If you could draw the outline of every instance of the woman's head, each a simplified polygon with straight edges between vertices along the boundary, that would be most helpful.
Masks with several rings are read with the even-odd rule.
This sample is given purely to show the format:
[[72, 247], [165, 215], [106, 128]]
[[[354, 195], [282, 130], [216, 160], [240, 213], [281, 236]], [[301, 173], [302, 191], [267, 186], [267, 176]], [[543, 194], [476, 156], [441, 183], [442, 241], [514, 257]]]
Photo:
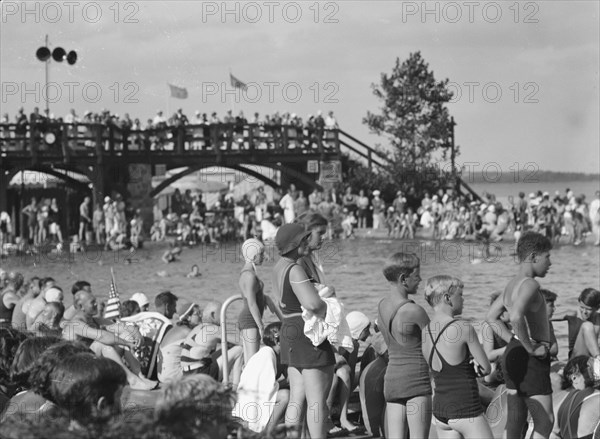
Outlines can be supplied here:
[[50, 389], [52, 381], [52, 374], [57, 366], [66, 358], [79, 353], [92, 353], [83, 343], [75, 342], [63, 341], [48, 347], [37, 359], [30, 372], [29, 378], [30, 388], [40, 395], [49, 400], [55, 402], [51, 394]]
[[398, 284], [404, 288], [410, 293], [416, 293], [420, 279], [420, 262], [418, 257], [411, 253], [406, 253], [398, 252], [390, 257], [383, 269], [383, 273], [386, 280], [394, 284]]
[[589, 367], [589, 363], [590, 357], [586, 356], [575, 356], [568, 362], [563, 370], [563, 387], [565, 388], [572, 387], [579, 390], [582, 390], [586, 388], [593, 387], [595, 382], [593, 372]]
[[12, 363], [20, 344], [27, 338], [27, 334], [12, 328], [8, 328], [0, 327], [0, 386], [4, 386], [8, 387], [11, 383], [10, 378], [10, 370]]
[[191, 432], [205, 432], [207, 437], [225, 437], [232, 419], [231, 413], [235, 403], [235, 394], [233, 390], [229, 389], [206, 374], [185, 375], [181, 380], [167, 384], [163, 392], [158, 398], [155, 410], [155, 418], [158, 425], [167, 426], [175, 437], [188, 437]]
[[279, 251], [282, 256], [294, 258], [303, 256], [307, 253], [308, 247], [308, 237], [311, 235], [311, 231], [307, 231], [301, 224], [283, 224], [278, 230], [275, 239], [276, 244]]
[[425, 289], [425, 298], [430, 305], [435, 308], [441, 306], [449, 306], [453, 315], [461, 314], [463, 309], [463, 303], [462, 292], [464, 285], [460, 279], [451, 276], [441, 275], [428, 279]]
[[265, 248], [264, 244], [256, 238], [250, 238], [245, 241], [242, 245], [241, 250], [242, 256], [246, 263], [252, 263], [258, 265], [262, 264], [264, 256], [264, 252]]
[[123, 302], [122, 302], [120, 311], [121, 315], [121, 317], [127, 317], [135, 315], [141, 312], [140, 306], [139, 305], [136, 301], [132, 300], [127, 300]]
[[262, 340], [265, 345], [273, 348], [279, 345], [281, 326], [282, 326], [281, 322], [275, 322], [266, 326], [264, 330]]
[[592, 288], [588, 288], [583, 290], [578, 299], [579, 311], [583, 320], [587, 320], [590, 316], [600, 308], [600, 292]]
[[307, 231], [310, 231], [311, 233], [308, 243], [309, 250], [314, 251], [320, 248], [323, 242], [324, 237], [327, 232], [328, 220], [319, 213], [309, 211], [297, 219], [298, 223], [303, 225]]
[[125, 372], [117, 363], [107, 358], [97, 356], [92, 353], [77, 353], [63, 359], [55, 368], [51, 375], [50, 395], [57, 406], [64, 410], [68, 411], [70, 418], [81, 423], [85, 423], [93, 419], [109, 417], [120, 412], [121, 403], [120, 399], [122, 390], [127, 383]]
[[34, 337], [25, 340], [20, 344], [16, 352], [11, 366], [10, 373], [11, 380], [14, 386], [18, 388], [27, 389], [31, 387], [29, 379], [31, 371], [34, 366], [36, 361], [45, 350], [51, 346], [62, 341], [56, 337]]

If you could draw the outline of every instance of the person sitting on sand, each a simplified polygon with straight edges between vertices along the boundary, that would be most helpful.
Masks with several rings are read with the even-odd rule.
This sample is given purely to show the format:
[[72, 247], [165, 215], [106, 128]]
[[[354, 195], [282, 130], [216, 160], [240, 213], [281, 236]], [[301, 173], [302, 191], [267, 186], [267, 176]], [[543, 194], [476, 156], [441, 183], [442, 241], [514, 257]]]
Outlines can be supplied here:
[[[124, 346], [135, 349], [141, 339], [130, 341], [122, 338], [103, 328], [113, 324], [113, 322], [96, 316], [98, 309], [97, 301], [94, 295], [86, 291], [79, 291], [75, 297], [75, 307], [78, 311], [72, 320], [63, 322], [63, 338], [73, 341], [83, 341], [97, 356], [111, 359], [121, 366], [125, 372], [127, 380], [132, 388], [144, 390], [150, 390], [156, 387], [157, 383], [149, 380], [133, 373], [122, 361], [122, 352], [119, 346]], [[133, 357], [129, 356], [128, 361], [133, 361]], [[135, 364], [130, 367], [138, 369]]]
[[200, 277], [203, 275], [200, 273], [199, 266], [195, 264], [191, 267], [191, 271], [185, 276], [188, 278], [193, 278]]
[[38, 297], [33, 300], [28, 308], [26, 316], [26, 322], [28, 330], [33, 330], [33, 325], [35, 320], [44, 309], [47, 303], [54, 302], [63, 302], [63, 291], [59, 287], [53, 286], [45, 291], [42, 295], [42, 292]]
[[[192, 374], [203, 373], [209, 375], [218, 380], [222, 379], [224, 360], [220, 347], [221, 339], [221, 326], [220, 315], [222, 303], [215, 301], [209, 301], [202, 311], [202, 321], [187, 336], [183, 343], [181, 362], [184, 376]], [[243, 356], [243, 347], [229, 344], [227, 353], [228, 369], [232, 374], [232, 383], [235, 387], [239, 381]]]

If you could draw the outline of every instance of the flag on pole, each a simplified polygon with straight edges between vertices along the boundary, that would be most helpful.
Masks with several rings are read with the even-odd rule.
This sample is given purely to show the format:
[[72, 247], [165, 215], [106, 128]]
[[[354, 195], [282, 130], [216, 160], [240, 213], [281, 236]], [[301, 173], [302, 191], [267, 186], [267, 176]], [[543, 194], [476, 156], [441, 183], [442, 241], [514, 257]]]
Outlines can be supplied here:
[[171, 84], [168, 84], [168, 85], [170, 89], [171, 97], [180, 99], [184, 99], [188, 98], [188, 94], [187, 89], [180, 87], [175, 86]]
[[116, 319], [120, 317], [120, 303], [119, 294], [116, 285], [114, 272], [111, 266], [111, 281], [109, 294], [109, 298], [106, 306], [105, 311], [104, 317], [107, 319]]
[[245, 83], [241, 81], [230, 73], [230, 80], [231, 86], [245, 90], [247, 87], [246, 83]]

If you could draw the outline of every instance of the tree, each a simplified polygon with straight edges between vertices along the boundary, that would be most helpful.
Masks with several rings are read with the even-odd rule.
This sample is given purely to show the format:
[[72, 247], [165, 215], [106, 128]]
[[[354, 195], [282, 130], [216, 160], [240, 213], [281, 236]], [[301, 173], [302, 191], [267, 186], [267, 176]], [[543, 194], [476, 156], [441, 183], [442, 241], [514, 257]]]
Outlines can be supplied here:
[[[401, 173], [408, 171], [416, 175], [423, 169], [434, 165], [433, 160], [445, 160], [450, 152], [452, 127], [450, 116], [445, 104], [449, 102], [453, 95], [448, 89], [448, 79], [438, 82], [419, 52], [410, 54], [407, 60], [401, 63], [398, 57], [391, 75], [381, 73], [381, 84], [372, 84], [373, 93], [383, 102], [380, 115], [369, 112], [363, 120], [375, 134], [387, 136], [393, 148], [392, 153], [393, 168]], [[393, 174], [394, 179], [402, 176]]]

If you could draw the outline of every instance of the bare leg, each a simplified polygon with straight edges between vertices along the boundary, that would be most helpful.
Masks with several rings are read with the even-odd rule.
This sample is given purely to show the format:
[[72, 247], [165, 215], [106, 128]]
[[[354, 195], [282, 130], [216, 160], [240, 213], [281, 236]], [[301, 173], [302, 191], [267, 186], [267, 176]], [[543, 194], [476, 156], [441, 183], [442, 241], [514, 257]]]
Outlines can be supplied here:
[[260, 339], [259, 332], [257, 328], [248, 328], [240, 331], [243, 345], [243, 350], [244, 364], [247, 364], [250, 358], [256, 353], [257, 353], [260, 347]]
[[331, 386], [334, 366], [333, 365], [320, 368], [303, 369], [302, 374], [307, 404], [307, 414], [306, 418], [308, 428], [311, 438], [326, 438], [328, 430], [328, 409], [326, 400]]
[[385, 437], [389, 439], [402, 439], [407, 437], [407, 414], [406, 405], [395, 403], [387, 402], [385, 414], [386, 421], [385, 422], [386, 427], [385, 430]]
[[350, 368], [347, 364], [337, 369], [336, 374], [339, 378], [339, 391], [338, 391], [340, 406], [340, 426], [350, 431], [356, 427], [347, 419], [348, 411], [348, 405], [350, 394], [351, 379], [350, 372]]
[[130, 371], [123, 362], [120, 355], [117, 352], [114, 347], [105, 345], [95, 341], [90, 345], [90, 349], [98, 356], [111, 359], [121, 366], [125, 372], [127, 377], [127, 380], [131, 388], [139, 390], [151, 390], [155, 388], [158, 383], [139, 376]]
[[420, 438], [428, 438], [431, 425], [432, 409], [432, 399], [431, 394], [427, 396], [419, 396], [409, 400], [406, 407], [408, 425], [411, 437]]
[[268, 423], [266, 427], [266, 431], [267, 435], [270, 435], [274, 428], [278, 425], [280, 420], [284, 417], [289, 402], [290, 396], [290, 392], [288, 389], [278, 390], [274, 410]]
[[288, 404], [285, 415], [285, 422], [287, 429], [294, 429], [299, 433], [302, 426], [304, 415], [306, 398], [302, 373], [296, 368], [292, 367], [288, 367], [288, 377], [290, 385], [290, 395]]
[[461, 419], [449, 421], [449, 426], [458, 432], [465, 439], [493, 439], [493, 435], [489, 425], [483, 414], [475, 418]]

